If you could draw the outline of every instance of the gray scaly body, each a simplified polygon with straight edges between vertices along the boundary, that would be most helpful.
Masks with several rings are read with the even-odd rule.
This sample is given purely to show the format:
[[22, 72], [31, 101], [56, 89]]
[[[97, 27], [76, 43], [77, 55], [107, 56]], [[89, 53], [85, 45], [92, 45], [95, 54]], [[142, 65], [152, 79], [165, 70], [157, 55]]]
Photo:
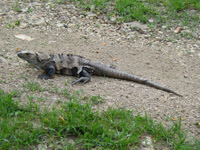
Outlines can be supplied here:
[[45, 71], [45, 74], [39, 75], [39, 78], [44, 79], [48, 79], [53, 78], [56, 73], [58, 74], [74, 76], [78, 77], [79, 78], [71, 83], [73, 84], [77, 84], [75, 83], [81, 82], [85, 83], [90, 81], [91, 77], [91, 75], [96, 75], [109, 77], [119, 79], [131, 81], [146, 85], [169, 93], [172, 93], [178, 96], [182, 96], [181, 95], [167, 88], [161, 86], [148, 80], [144, 79], [128, 73], [120, 71], [111, 67], [107, 66], [104, 65], [98, 62], [94, 62], [81, 56], [69, 54], [65, 55], [66, 54], [50, 54], [50, 55], [42, 53], [27, 51], [22, 51], [18, 53], [19, 57], [25, 60], [34, 66], [38, 69], [41, 69]]

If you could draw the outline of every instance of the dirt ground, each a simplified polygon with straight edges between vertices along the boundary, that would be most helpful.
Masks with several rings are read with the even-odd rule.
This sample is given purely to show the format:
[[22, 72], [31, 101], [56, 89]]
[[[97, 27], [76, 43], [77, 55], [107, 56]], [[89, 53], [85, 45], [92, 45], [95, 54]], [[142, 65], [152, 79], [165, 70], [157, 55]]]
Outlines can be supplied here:
[[[135, 113], [139, 112], [142, 114], [148, 113], [153, 119], [164, 122], [167, 127], [173, 120], [177, 120], [181, 117], [183, 124], [183, 128], [186, 129], [191, 137], [200, 137], [200, 129], [196, 124], [200, 119], [200, 57], [197, 55], [200, 54], [199, 40], [180, 42], [162, 42], [158, 41], [154, 38], [149, 38], [139, 37], [135, 40], [127, 40], [123, 37], [119, 39], [119, 34], [116, 35], [117, 31], [105, 28], [106, 36], [97, 36], [97, 34], [86, 34], [84, 30], [75, 30], [67, 28], [44, 28], [44, 25], [22, 27], [8, 28], [6, 26], [7, 22], [5, 22], [6, 16], [1, 15], [0, 38], [0, 88], [6, 91], [11, 91], [17, 88], [22, 94], [22, 100], [27, 101], [26, 95], [32, 93], [24, 89], [24, 84], [34, 81], [40, 83], [42, 87], [52, 88], [52, 86], [56, 86], [61, 90], [67, 88], [70, 92], [83, 90], [88, 95], [99, 95], [105, 99], [104, 103], [99, 104], [97, 108], [101, 110], [111, 107], [116, 107], [125, 108], [131, 110]], [[132, 82], [102, 77], [92, 77], [92, 81], [84, 85], [77, 85], [73, 86], [69, 83], [76, 78], [57, 75], [54, 80], [40, 80], [37, 77], [41, 72], [31, 67], [25, 62], [17, 57], [16, 52], [20, 50], [42, 51], [48, 53], [71, 53], [80, 55], [105, 64], [114, 64], [120, 70], [140, 76], [153, 81], [169, 88], [183, 95], [183, 98], [149, 87]], [[42, 92], [37, 92], [36, 95], [48, 99], [44, 102], [41, 102], [41, 105], [50, 104], [54, 105], [60, 98], [64, 101], [63, 97], [58, 94], [47, 91]], [[23, 34], [33, 37], [33, 41], [22, 40], [15, 37], [16, 34]], [[190, 48], [190, 45], [196, 45], [190, 54], [186, 53], [186, 49]], [[13, 18], [19, 15], [13, 11]], [[91, 23], [97, 20], [90, 20]], [[6, 5], [5, 3], [1, 2], [2, 4]]]

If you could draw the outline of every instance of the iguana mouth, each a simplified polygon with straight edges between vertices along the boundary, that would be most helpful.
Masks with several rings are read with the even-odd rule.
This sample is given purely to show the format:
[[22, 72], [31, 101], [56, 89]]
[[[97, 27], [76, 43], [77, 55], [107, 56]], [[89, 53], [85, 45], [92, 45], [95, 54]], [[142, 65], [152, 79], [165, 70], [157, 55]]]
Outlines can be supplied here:
[[25, 57], [22, 52], [18, 52], [17, 55], [19, 57], [23, 59], [24, 57], [25, 59]]

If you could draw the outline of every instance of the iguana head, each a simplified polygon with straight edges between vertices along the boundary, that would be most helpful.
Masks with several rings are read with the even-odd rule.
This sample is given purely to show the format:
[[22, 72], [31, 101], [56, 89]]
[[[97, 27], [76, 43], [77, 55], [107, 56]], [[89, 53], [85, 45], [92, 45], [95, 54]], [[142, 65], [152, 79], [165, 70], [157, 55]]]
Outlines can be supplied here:
[[38, 69], [41, 69], [51, 57], [49, 55], [39, 52], [25, 51], [21, 51], [17, 53], [18, 57], [19, 57], [24, 60], [25, 60], [34, 66]]

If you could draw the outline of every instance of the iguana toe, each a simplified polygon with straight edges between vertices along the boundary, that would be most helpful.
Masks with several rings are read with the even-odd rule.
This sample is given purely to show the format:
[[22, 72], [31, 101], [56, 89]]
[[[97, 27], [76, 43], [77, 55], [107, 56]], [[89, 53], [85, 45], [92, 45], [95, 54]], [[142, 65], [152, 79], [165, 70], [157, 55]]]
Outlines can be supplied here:
[[88, 77], [81, 77], [76, 80], [72, 81], [72, 85], [76, 84], [80, 82], [82, 82], [82, 84], [84, 84], [90, 81], [90, 78]]
[[46, 79], [50, 79], [52, 78], [45, 74], [41, 74], [43, 75], [39, 75], [38, 78], [48, 80]]

